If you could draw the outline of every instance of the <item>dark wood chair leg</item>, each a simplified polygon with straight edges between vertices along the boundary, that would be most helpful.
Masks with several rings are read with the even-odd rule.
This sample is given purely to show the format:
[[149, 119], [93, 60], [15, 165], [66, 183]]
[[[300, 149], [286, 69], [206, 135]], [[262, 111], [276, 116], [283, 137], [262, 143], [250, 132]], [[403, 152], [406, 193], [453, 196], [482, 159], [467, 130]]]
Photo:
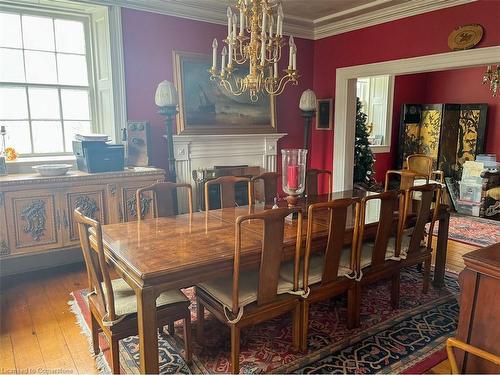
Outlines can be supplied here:
[[355, 283], [352, 287], [348, 289], [347, 296], [347, 308], [348, 312], [347, 319], [347, 323], [348, 329], [356, 328], [359, 324], [359, 318], [355, 318], [357, 313], [359, 317], [359, 298], [360, 298], [359, 293], [359, 287], [356, 287], [357, 283]]
[[424, 265], [423, 284], [423, 293], [425, 294], [428, 292], [429, 288], [430, 277], [431, 263], [431, 258], [430, 256], [425, 260]]
[[119, 340], [116, 338], [111, 337], [110, 340], [111, 363], [111, 369], [113, 374], [120, 374], [120, 367], [119, 346]]
[[308, 324], [309, 310], [309, 304], [306, 300], [302, 300], [300, 304], [301, 323], [300, 342], [300, 351], [305, 352], [307, 352], [308, 346], [308, 328], [309, 322]]
[[301, 308], [300, 304], [297, 304], [296, 308], [292, 311], [292, 349], [296, 352], [298, 352], [300, 348], [301, 344], [301, 332], [303, 327], [301, 327], [302, 320], [301, 315]]
[[400, 296], [400, 273], [399, 271], [391, 277], [391, 304], [393, 309], [395, 309], [399, 308]]
[[240, 341], [240, 327], [237, 326], [233, 324], [230, 328], [231, 328], [231, 363], [232, 373], [234, 374], [238, 374], [239, 372], [239, 363]]
[[197, 340], [200, 344], [203, 342], [204, 328], [204, 310], [205, 312], [204, 306], [198, 298], [197, 300], [197, 328], [196, 326], [197, 334]]
[[92, 344], [92, 348], [94, 355], [96, 355], [100, 352], [99, 341], [99, 326], [97, 321], [92, 313], [91, 314], [91, 324]]
[[360, 325], [360, 321], [361, 299], [361, 283], [359, 282], [355, 282], [354, 285], [354, 292], [356, 296], [356, 298], [354, 298], [353, 304], [353, 310], [352, 314], [353, 324], [354, 327], [358, 327]]
[[185, 361], [189, 364], [191, 364], [192, 360], [191, 339], [191, 319], [189, 309], [186, 316], [184, 319], [183, 331], [184, 335], [184, 339], [185, 343], [184, 342], [185, 352]]

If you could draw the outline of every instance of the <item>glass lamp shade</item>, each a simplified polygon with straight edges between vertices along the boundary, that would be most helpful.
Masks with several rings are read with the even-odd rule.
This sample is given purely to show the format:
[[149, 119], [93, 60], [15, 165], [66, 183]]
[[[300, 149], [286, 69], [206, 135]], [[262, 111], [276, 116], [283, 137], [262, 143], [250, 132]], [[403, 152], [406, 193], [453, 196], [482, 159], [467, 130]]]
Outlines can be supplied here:
[[165, 80], [160, 82], [157, 88], [155, 95], [155, 102], [158, 107], [175, 106], [178, 104], [178, 95], [175, 87], [173, 83], [169, 81]]
[[303, 92], [301, 96], [299, 104], [299, 108], [303, 111], [307, 111], [307, 112], [316, 110], [317, 103], [317, 99], [315, 94], [313, 90], [308, 89]]
[[305, 178], [307, 154], [307, 149], [281, 149], [282, 157], [282, 187], [284, 192], [289, 195], [295, 196], [304, 192], [305, 186]]

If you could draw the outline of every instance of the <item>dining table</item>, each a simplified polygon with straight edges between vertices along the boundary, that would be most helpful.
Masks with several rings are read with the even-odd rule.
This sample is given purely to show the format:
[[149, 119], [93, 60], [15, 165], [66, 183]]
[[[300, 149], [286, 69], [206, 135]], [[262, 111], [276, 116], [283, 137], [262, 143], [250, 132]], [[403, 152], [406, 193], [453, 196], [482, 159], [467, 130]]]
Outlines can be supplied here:
[[[234, 207], [174, 216], [103, 225], [102, 230], [105, 253], [107, 260], [117, 273], [135, 292], [137, 301], [138, 329], [141, 373], [158, 373], [159, 367], [158, 336], [156, 318], [156, 299], [162, 291], [190, 287], [198, 283], [232, 274], [235, 242], [235, 221], [238, 216], [261, 211], [272, 207], [257, 203], [249, 206]], [[262, 222], [258, 220], [249, 220], [242, 225], [241, 251], [240, 268], [245, 269], [257, 266], [260, 261], [262, 241]], [[449, 209], [442, 204], [438, 217], [439, 223], [433, 284], [437, 288], [444, 286], [444, 279], [449, 219]], [[349, 198], [361, 199], [364, 195], [373, 193], [352, 190], [300, 199], [299, 204], [305, 209], [310, 204], [338, 198]], [[298, 220], [291, 219], [285, 221], [283, 259], [292, 259], [294, 254]], [[313, 251], [326, 245], [328, 234], [328, 215], [315, 217], [313, 225]], [[367, 208], [365, 236], [374, 236], [377, 228], [379, 207], [376, 200], [370, 200]], [[350, 212], [344, 237], [346, 245], [351, 241], [354, 224], [354, 213]], [[307, 221], [307, 217], [303, 221], [303, 235], [305, 240]], [[287, 202], [280, 202], [281, 206]]]

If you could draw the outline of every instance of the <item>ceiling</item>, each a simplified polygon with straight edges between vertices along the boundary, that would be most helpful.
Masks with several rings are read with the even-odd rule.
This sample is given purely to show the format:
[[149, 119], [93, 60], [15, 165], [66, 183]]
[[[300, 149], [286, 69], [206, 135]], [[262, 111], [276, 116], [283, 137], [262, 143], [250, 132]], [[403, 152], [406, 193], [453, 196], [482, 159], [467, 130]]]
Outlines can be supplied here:
[[[285, 15], [284, 33], [309, 39], [318, 39], [410, 16], [471, 2], [477, 0], [281, 0]], [[235, 5], [237, 0], [96, 0], [99, 2], [137, 9], [151, 11], [186, 18], [221, 24], [226, 22], [226, 8], [229, 4]]]

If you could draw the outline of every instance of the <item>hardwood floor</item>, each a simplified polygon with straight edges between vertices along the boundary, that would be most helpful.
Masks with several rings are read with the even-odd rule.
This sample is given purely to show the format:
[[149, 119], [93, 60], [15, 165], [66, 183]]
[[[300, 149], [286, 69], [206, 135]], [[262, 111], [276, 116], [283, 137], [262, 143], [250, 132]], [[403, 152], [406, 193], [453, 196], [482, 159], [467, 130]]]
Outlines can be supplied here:
[[[18, 372], [46, 372], [50, 369], [59, 373], [97, 373], [94, 360], [90, 354], [87, 340], [76, 323], [74, 315], [69, 309], [70, 292], [87, 286], [87, 277], [83, 264], [19, 276], [6, 281], [0, 287], [0, 373], [12, 372], [15, 368]], [[462, 255], [476, 248], [476, 247], [452, 241], [448, 241], [447, 268], [458, 273], [463, 267]], [[430, 373], [437, 374], [450, 373], [449, 366], [445, 361], [431, 369]]]

